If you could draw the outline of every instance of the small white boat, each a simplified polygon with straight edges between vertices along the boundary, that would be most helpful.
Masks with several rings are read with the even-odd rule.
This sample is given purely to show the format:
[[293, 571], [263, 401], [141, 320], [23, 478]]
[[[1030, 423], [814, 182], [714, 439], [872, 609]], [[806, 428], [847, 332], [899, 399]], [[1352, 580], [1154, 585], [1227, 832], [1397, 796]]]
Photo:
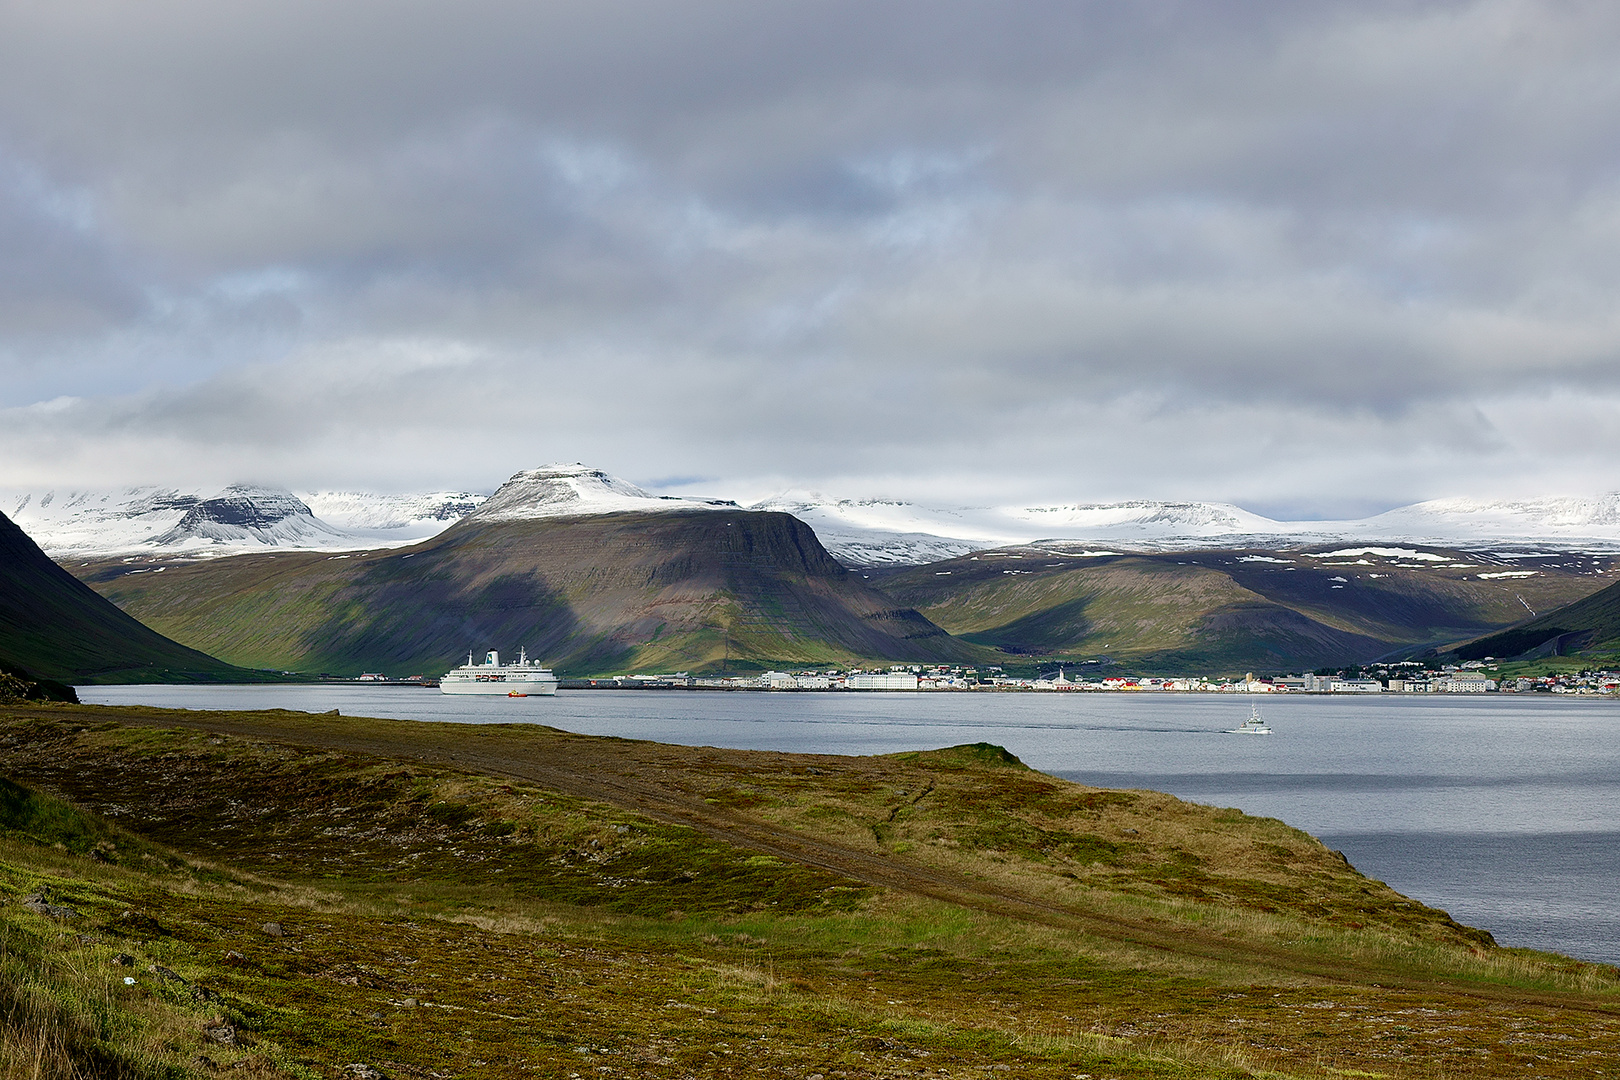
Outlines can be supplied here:
[[1259, 715], [1256, 704], [1251, 700], [1251, 715], [1240, 727], [1228, 730], [1222, 733], [1264, 735], [1270, 735], [1274, 733]]
[[445, 674], [438, 683], [443, 694], [521, 697], [536, 696], [555, 696], [559, 682], [551, 670], [538, 663], [528, 662], [525, 650], [521, 651], [518, 663], [501, 665], [498, 651], [490, 650], [483, 664], [474, 665], [471, 652], [466, 664]]

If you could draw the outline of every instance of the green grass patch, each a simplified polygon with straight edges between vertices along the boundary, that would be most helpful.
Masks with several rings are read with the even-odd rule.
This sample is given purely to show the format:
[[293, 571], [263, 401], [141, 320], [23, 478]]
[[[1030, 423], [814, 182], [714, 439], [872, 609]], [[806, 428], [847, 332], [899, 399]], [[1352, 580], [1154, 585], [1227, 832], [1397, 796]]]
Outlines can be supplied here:
[[[682, 793], [702, 825], [755, 819], [890, 868], [915, 868], [924, 883], [970, 876], [1005, 907], [960, 904], [924, 891], [878, 887], [686, 826], [504, 776], [299, 743], [331, 720], [259, 714], [276, 739], [237, 736], [226, 715], [211, 732], [107, 725], [115, 710], [0, 712], [0, 745], [16, 778], [0, 792], [0, 970], [18, 988], [2, 1036], [10, 1075], [343, 1077], [348, 1063], [366, 1063], [388, 1077], [831, 1077], [1230, 1078], [1379, 1074], [1405, 1077], [1584, 1076], [1620, 1052], [1620, 994], [1613, 969], [1486, 944], [1439, 914], [1364, 878], [1314, 841], [1281, 823], [1147, 793], [1089, 789], [1016, 767], [987, 746], [870, 759], [749, 754], [577, 737], [538, 729], [436, 727], [344, 718], [333, 733], [448, 745], [513, 765], [527, 753]], [[35, 1022], [52, 1031], [54, 1071], [24, 1068]], [[704, 802], [739, 790], [761, 797], [749, 809]], [[33, 895], [72, 914], [41, 913], [19, 902]], [[154, 853], [151, 863], [123, 856], [137, 843]], [[233, 1046], [212, 1041], [221, 1024], [234, 1031]], [[93, 857], [109, 841], [118, 862]]]

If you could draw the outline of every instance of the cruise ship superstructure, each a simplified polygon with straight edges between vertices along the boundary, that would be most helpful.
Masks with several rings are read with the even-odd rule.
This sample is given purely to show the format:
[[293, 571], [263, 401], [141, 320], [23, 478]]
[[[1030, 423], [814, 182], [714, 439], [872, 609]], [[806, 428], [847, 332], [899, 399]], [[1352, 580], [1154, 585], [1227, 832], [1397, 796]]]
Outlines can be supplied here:
[[467, 663], [443, 675], [439, 684], [442, 693], [517, 697], [540, 696], [555, 696], [559, 681], [551, 670], [536, 662], [527, 661], [526, 650], [521, 651], [518, 662], [502, 665], [498, 651], [490, 650], [481, 664], [474, 664], [472, 652], [468, 654]]

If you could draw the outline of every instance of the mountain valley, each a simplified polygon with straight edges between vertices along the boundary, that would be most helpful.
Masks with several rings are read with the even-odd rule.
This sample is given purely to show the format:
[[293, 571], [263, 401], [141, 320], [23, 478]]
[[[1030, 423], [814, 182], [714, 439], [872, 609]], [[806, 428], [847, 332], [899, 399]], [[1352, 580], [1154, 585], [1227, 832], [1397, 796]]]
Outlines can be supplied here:
[[[235, 487], [208, 497], [156, 490], [20, 500], [69, 570], [130, 614], [187, 646], [240, 665], [306, 673], [435, 673], [469, 650], [527, 648], [556, 666], [579, 674], [887, 662], [1096, 662], [1156, 671], [1296, 671], [1441, 650], [1509, 628], [1603, 589], [1617, 556], [1603, 546], [1410, 544], [1255, 534], [1287, 525], [1218, 504], [1140, 502], [988, 511], [928, 511], [903, 502], [777, 499], [748, 508], [726, 500], [663, 496], [583, 465], [554, 465], [515, 474], [492, 495], [444, 492], [421, 496], [297, 495], [279, 489]], [[1481, 535], [1500, 526], [1550, 521], [1567, 532], [1604, 531], [1620, 518], [1604, 499], [1441, 507]], [[1019, 529], [1097, 536], [1000, 545], [961, 537], [1006, 535]], [[1426, 519], [1420, 506], [1382, 516], [1412, 532]]]
[[1416, 654], [1447, 646], [1587, 596], [1605, 586], [1620, 561], [1612, 556], [1571, 554], [1540, 557], [1395, 547], [1143, 553], [1097, 552], [1060, 544], [993, 550], [916, 568], [867, 571], [868, 579], [899, 602], [915, 608], [955, 636], [1016, 655], [1123, 663], [1148, 671], [1296, 671], [1358, 663], [1395, 653]]

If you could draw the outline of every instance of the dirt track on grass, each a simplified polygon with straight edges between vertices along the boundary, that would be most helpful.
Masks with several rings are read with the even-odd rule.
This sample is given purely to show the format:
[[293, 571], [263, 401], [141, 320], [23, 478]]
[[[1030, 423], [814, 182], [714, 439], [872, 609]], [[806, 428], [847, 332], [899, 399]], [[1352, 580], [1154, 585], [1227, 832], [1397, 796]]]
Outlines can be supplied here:
[[1344, 982], [1615, 1014], [1620, 1006], [1579, 992], [1535, 991], [1423, 978], [1348, 958], [1324, 961], [1263, 943], [1232, 940], [1189, 924], [1081, 910], [1055, 904], [881, 849], [805, 834], [714, 803], [709, 797], [725, 775], [820, 768], [838, 773], [844, 782], [893, 784], [900, 775], [916, 778], [920, 768], [885, 758], [860, 758], [703, 748], [577, 735], [535, 725], [477, 726], [343, 718], [293, 713], [231, 714], [89, 708], [79, 711], [84, 720], [139, 727], [190, 729], [285, 745], [353, 753], [523, 781], [689, 827], [714, 838], [777, 857], [828, 870], [860, 882], [1131, 946], [1201, 961], [1260, 969], [1268, 982], [1281, 975], [1313, 981]]

